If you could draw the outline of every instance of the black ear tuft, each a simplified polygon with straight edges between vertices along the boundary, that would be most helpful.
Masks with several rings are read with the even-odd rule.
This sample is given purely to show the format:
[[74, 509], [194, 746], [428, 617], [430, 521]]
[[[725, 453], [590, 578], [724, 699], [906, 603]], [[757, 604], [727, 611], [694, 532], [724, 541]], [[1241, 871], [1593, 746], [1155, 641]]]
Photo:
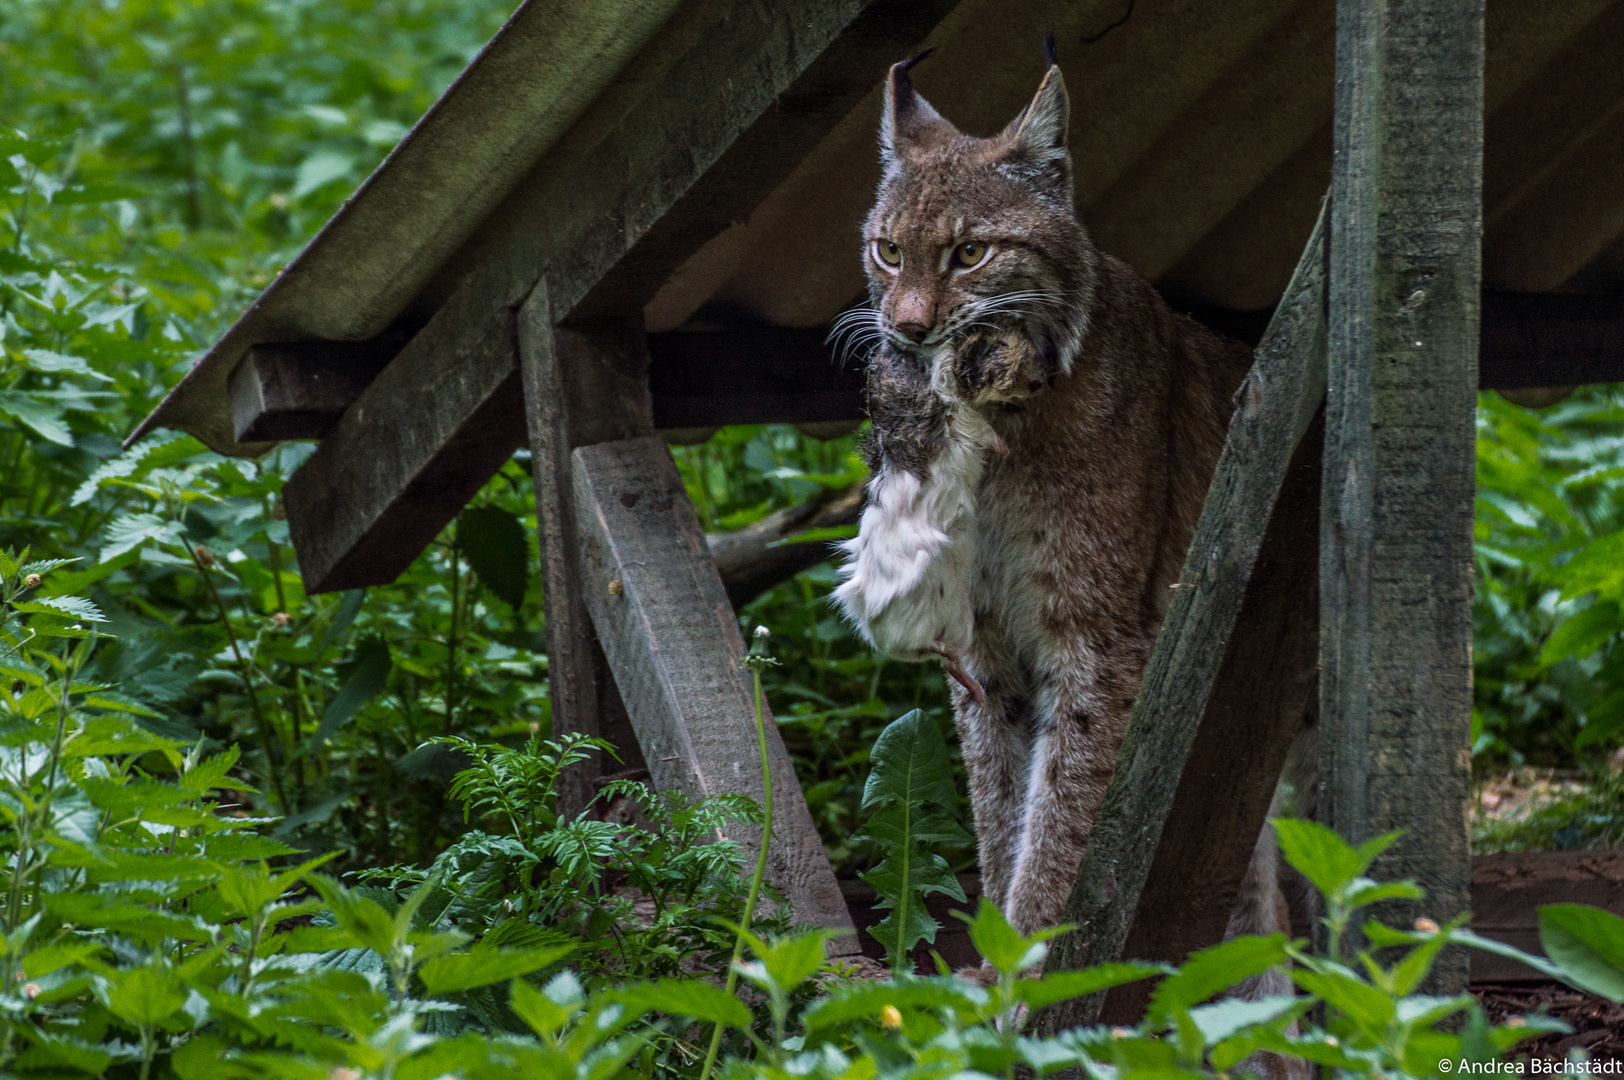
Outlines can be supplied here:
[[934, 46], [920, 51], [894, 65], [891, 70], [894, 76], [900, 76], [903, 82], [908, 82], [907, 73], [914, 67], [932, 55], [935, 50]]
[[1045, 62], [1046, 69], [1058, 66], [1058, 50], [1055, 37], [1052, 31], [1045, 35], [1043, 42]]
[[934, 109], [914, 91], [909, 70], [934, 53], [934, 48], [928, 48], [892, 66], [888, 75], [881, 131], [882, 157], [892, 160], [899, 155], [903, 146], [919, 133], [922, 127], [940, 119]]

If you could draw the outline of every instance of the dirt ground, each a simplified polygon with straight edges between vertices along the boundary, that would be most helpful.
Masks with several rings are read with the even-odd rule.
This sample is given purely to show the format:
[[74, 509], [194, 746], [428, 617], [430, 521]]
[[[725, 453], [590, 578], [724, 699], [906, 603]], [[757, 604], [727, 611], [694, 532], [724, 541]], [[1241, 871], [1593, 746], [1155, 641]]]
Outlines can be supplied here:
[[1553, 1034], [1519, 1045], [1513, 1057], [1563, 1060], [1574, 1049], [1583, 1049], [1591, 1060], [1624, 1060], [1624, 1007], [1553, 983], [1523, 984], [1479, 984], [1470, 988], [1482, 1004], [1490, 1020], [1499, 1023], [1512, 1016], [1529, 1015], [1543, 1010], [1568, 1024], [1573, 1030], [1572, 1035]]

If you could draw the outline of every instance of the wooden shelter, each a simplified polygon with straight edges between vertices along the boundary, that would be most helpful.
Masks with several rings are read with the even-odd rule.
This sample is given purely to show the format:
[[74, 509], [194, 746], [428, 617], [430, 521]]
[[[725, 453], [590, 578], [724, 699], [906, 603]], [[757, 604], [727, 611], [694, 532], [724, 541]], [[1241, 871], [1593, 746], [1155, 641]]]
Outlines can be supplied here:
[[[1441, 921], [1466, 906], [1474, 391], [1615, 380], [1624, 368], [1624, 1], [1478, 0], [703, 0], [527, 0], [442, 99], [137, 431], [179, 427], [226, 454], [255, 455], [282, 438], [320, 440], [283, 495], [309, 592], [391, 581], [517, 448], [530, 449], [540, 521], [553, 713], [559, 728], [634, 733], [657, 787], [760, 793], [737, 623], [661, 434], [742, 422], [859, 420], [861, 372], [832, 362], [823, 328], [863, 296], [858, 225], [875, 190], [880, 83], [888, 64], [929, 44], [938, 51], [913, 73], [923, 95], [965, 131], [997, 131], [1027, 100], [1042, 72], [1040, 36], [1055, 32], [1072, 101], [1078, 204], [1095, 237], [1186, 310], [1262, 343], [1072, 902], [1083, 929], [1061, 941], [1054, 962], [1182, 955], [1219, 938], [1296, 723], [1317, 705], [1324, 736], [1321, 819], [1355, 838], [1410, 827], [1380, 871], [1416, 877], [1430, 892], [1421, 910]], [[802, 919], [840, 927], [848, 917], [777, 733], [772, 745], [778, 835], [770, 871]], [[1465, 982], [1459, 957], [1439, 969], [1439, 989]], [[1098, 1015], [1095, 1001], [1055, 1020]]]

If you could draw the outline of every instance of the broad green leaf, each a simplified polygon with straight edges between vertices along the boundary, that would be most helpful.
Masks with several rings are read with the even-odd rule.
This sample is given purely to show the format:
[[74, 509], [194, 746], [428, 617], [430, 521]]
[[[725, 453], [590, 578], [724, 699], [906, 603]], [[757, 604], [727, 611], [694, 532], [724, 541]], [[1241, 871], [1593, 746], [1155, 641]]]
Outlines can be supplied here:
[[422, 964], [418, 973], [430, 995], [443, 995], [510, 980], [533, 972], [556, 962], [573, 952], [573, 946], [555, 946], [527, 949], [505, 949], [479, 944], [465, 952], [435, 957]]
[[39, 595], [48, 596], [75, 595], [82, 593], [91, 585], [106, 578], [115, 572], [138, 561], [139, 555], [133, 552], [129, 552], [124, 555], [81, 570], [53, 573], [46, 577], [39, 591]]
[[89, 377], [106, 382], [112, 382], [111, 378], [96, 371], [82, 358], [40, 349], [24, 349], [22, 353], [27, 366], [37, 371], [49, 373], [69, 373]]
[[238, 745], [232, 744], [223, 751], [200, 761], [184, 772], [178, 782], [178, 789], [195, 798], [202, 798], [219, 788], [246, 791], [253, 790], [245, 783], [229, 775], [239, 759], [240, 749]]
[[1395, 1019], [1396, 1007], [1393, 999], [1383, 992], [1350, 974], [1337, 971], [1318, 972], [1297, 968], [1291, 972], [1292, 978], [1304, 989], [1346, 1015], [1365, 1032], [1380, 1033]]
[[25, 613], [43, 613], [60, 617], [88, 622], [106, 622], [106, 618], [95, 604], [83, 598], [71, 596], [42, 597], [31, 600], [14, 602], [12, 605], [17, 611]]
[[73, 435], [63, 419], [67, 410], [60, 402], [53, 402], [20, 390], [0, 390], [0, 415], [8, 415], [49, 441], [66, 446], [73, 446]]
[[1611, 600], [1601, 600], [1560, 623], [1546, 641], [1539, 654], [1539, 665], [1546, 667], [1568, 657], [1586, 658], [1614, 638], [1624, 626], [1618, 602]]
[[1426, 893], [1412, 881], [1403, 881], [1379, 883], [1366, 878], [1357, 878], [1347, 887], [1343, 901], [1351, 907], [1365, 906], [1392, 899], [1422, 899]]
[[488, 505], [467, 507], [457, 518], [456, 540], [459, 548], [479, 579], [494, 596], [516, 610], [521, 607], [528, 583], [530, 562], [529, 539], [520, 521], [511, 513], [498, 507]]
[[886, 857], [863, 876], [879, 893], [878, 907], [891, 909], [888, 916], [868, 931], [885, 946], [888, 960], [895, 971], [906, 967], [909, 951], [921, 940], [933, 941], [940, 924], [924, 909], [924, 896], [940, 892], [962, 900], [962, 891], [941, 856], [920, 851], [920, 843], [956, 840], [962, 835], [951, 815], [958, 800], [945, 743], [936, 722], [917, 709], [888, 724], [874, 744], [862, 804], [872, 815], [859, 834], [879, 841]]
[[1239, 937], [1192, 954], [1176, 973], [1162, 980], [1153, 993], [1147, 1017], [1154, 1026], [1169, 1023], [1176, 1013], [1190, 1009], [1248, 978], [1286, 962], [1285, 935], [1277, 934], [1266, 937]]
[[293, 199], [300, 199], [331, 182], [348, 176], [355, 167], [356, 161], [352, 155], [331, 149], [321, 149], [312, 154], [303, 161], [298, 169], [292, 193]]
[[895, 720], [882, 731], [871, 752], [870, 771], [864, 790], [861, 806], [866, 810], [873, 810], [888, 803], [933, 805], [942, 808], [956, 807], [958, 798], [946, 745], [936, 722], [921, 710], [916, 709]]
[[1355, 849], [1332, 831], [1317, 823], [1298, 819], [1277, 818], [1273, 824], [1282, 854], [1290, 864], [1310, 880], [1322, 894], [1331, 895], [1363, 874], [1382, 851], [1401, 836], [1402, 832], [1393, 832], [1369, 841]]
[[179, 1010], [186, 1000], [186, 992], [175, 973], [165, 969], [149, 966], [119, 971], [107, 993], [107, 1006], [120, 1018], [138, 1026], [150, 1027], [160, 1024]]
[[317, 728], [300, 748], [304, 754], [314, 754], [330, 736], [347, 722], [359, 708], [375, 697], [385, 688], [393, 664], [388, 644], [379, 635], [368, 635], [357, 644], [353, 658], [346, 667], [347, 673], [343, 687], [328, 705]]
[[309, 880], [326, 902], [338, 926], [347, 932], [364, 947], [383, 956], [388, 956], [395, 945], [396, 929], [394, 917], [375, 901], [348, 889], [326, 875], [314, 874]]
[[808, 1008], [801, 1018], [809, 1033], [853, 1021], [875, 1022], [887, 1005], [902, 1009], [914, 1008], [931, 1010], [951, 1009], [962, 1018], [971, 1018], [988, 1005], [989, 994], [976, 984], [954, 979], [919, 979], [905, 977], [899, 980], [880, 982], [863, 980], [836, 987]]
[[1041, 962], [1048, 954], [1047, 940], [1071, 929], [1070, 924], [1045, 929], [1029, 937], [1022, 935], [1011, 926], [997, 907], [983, 896], [973, 918], [961, 912], [953, 912], [955, 916], [967, 922], [970, 935], [977, 952], [1001, 974], [1017, 974]]
[[57, 943], [31, 952], [23, 957], [21, 965], [23, 973], [30, 979], [38, 978], [101, 953], [104, 946], [94, 942], [77, 939]]
[[751, 1013], [744, 1003], [720, 987], [698, 980], [666, 979], [651, 983], [633, 983], [611, 992], [611, 998], [639, 1011], [654, 1011], [747, 1030], [751, 1023]]
[[116, 519], [103, 530], [103, 545], [99, 553], [99, 561], [105, 563], [151, 540], [161, 544], [176, 545], [180, 544], [180, 532], [178, 526], [151, 513], [129, 513]]
[[1269, 1022], [1295, 1009], [1305, 1009], [1309, 1004], [1308, 1000], [1288, 995], [1278, 995], [1252, 999], [1233, 998], [1190, 1009], [1190, 1018], [1200, 1033], [1205, 1045], [1209, 1047], [1232, 1037], [1244, 1028]]
[[1591, 542], [1559, 571], [1558, 578], [1563, 584], [1562, 598], [1567, 599], [1592, 591], [1598, 591], [1603, 599], [1624, 596], [1624, 531], [1607, 534]]
[[825, 962], [826, 942], [837, 935], [836, 930], [816, 929], [767, 941], [747, 932], [746, 939], [757, 958], [776, 987], [785, 992], [793, 991], [820, 969]]
[[1015, 997], [1035, 1010], [1055, 1003], [1093, 994], [1102, 990], [1158, 975], [1171, 973], [1173, 969], [1166, 965], [1141, 962], [1120, 962], [1100, 965], [1082, 970], [1047, 972], [1039, 980], [1023, 979], [1016, 982], [1014, 988]]
[[1549, 959], [1565, 973], [1569, 980], [1591, 992], [1616, 1002], [1624, 1002], [1624, 918], [1599, 908], [1580, 904], [1558, 904], [1539, 907], [1539, 930], [1541, 943]]
[[545, 1037], [553, 1036], [574, 1016], [579, 1013], [584, 1003], [584, 996], [573, 974], [566, 970], [550, 981], [544, 990], [539, 991], [521, 979], [515, 979], [510, 985], [509, 1005], [521, 1019], [539, 1034]]
[[59, 1070], [62, 1066], [93, 1076], [99, 1076], [106, 1072], [114, 1059], [110, 1053], [95, 1044], [68, 1036], [50, 1034], [36, 1029], [27, 1033], [30, 1044], [18, 1057], [16, 1063], [24, 1067], [23, 1074], [48, 1075], [60, 1075]]

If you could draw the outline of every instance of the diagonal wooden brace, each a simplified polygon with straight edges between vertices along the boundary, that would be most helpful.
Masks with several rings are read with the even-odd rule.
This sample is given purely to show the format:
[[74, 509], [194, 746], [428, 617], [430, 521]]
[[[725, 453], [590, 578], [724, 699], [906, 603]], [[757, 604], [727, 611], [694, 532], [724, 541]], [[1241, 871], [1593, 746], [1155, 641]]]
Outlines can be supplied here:
[[[644, 437], [584, 446], [573, 452], [572, 472], [581, 590], [657, 790], [682, 790], [695, 798], [732, 792], [763, 799], [751, 687], [742, 662], [744, 651], [735, 616], [678, 471], [662, 438]], [[777, 727], [768, 712], [766, 733], [773, 784], [774, 839], [769, 854], [766, 877], [786, 896], [796, 921], [852, 931], [850, 918]], [[759, 828], [746, 825], [725, 830], [753, 858], [759, 847]], [[830, 942], [832, 956], [858, 952], [855, 934]]]
[[[1238, 392], [1235, 414], [1176, 591], [1153, 649], [1107, 795], [1097, 816], [1064, 917], [1078, 927], [1057, 940], [1049, 962], [1051, 969], [1078, 968], [1117, 959], [1130, 940], [1165, 959], [1183, 960], [1188, 951], [1220, 940], [1292, 737], [1314, 698], [1317, 501], [1318, 419], [1325, 393], [1326, 230], [1323, 212], [1258, 351], [1254, 366]], [[1051, 1007], [1039, 1020], [1039, 1029], [1049, 1034], [1099, 1020], [1104, 994]], [[1197, 739], [1204, 749], [1199, 768], [1185, 769]]]

